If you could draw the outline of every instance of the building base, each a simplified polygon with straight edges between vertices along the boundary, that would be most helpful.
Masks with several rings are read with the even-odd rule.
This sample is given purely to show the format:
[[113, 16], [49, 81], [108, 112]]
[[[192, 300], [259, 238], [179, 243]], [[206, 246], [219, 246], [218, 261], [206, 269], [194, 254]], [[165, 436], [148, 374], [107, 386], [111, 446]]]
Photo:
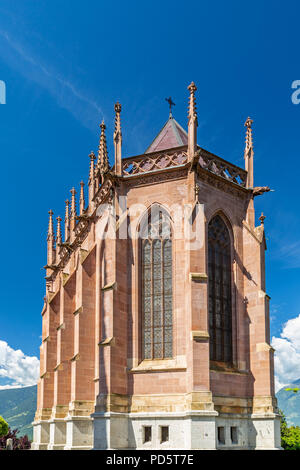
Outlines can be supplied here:
[[48, 450], [64, 450], [64, 448], [66, 444], [66, 423], [64, 419], [62, 418], [55, 418], [51, 420], [49, 420], [50, 432], [50, 437], [48, 446]]
[[250, 439], [250, 445], [254, 447], [257, 450], [278, 450], [282, 449], [281, 446], [280, 418], [279, 414], [269, 413], [264, 415], [258, 414], [252, 414], [251, 419], [251, 428], [249, 433]]
[[93, 420], [94, 438], [94, 450], [113, 449], [140, 449], [144, 450], [151, 449], [216, 449], [215, 424], [215, 420], [218, 413], [214, 411], [191, 411], [182, 413], [117, 413], [113, 412], [99, 413], [97, 412], [92, 415]]
[[176, 449], [195, 450], [270, 450], [281, 449], [280, 424], [280, 419], [279, 415], [272, 413], [243, 414], [221, 413], [211, 410], [202, 410], [200, 411], [144, 413], [95, 412], [90, 416], [68, 416], [64, 419], [60, 418], [34, 422], [34, 440], [32, 444], [32, 450], [120, 450], [124, 449], [151, 450]]
[[39, 420], [32, 423], [33, 425], [33, 441], [31, 446], [31, 450], [47, 450], [50, 436], [50, 426], [48, 420], [46, 421]]
[[92, 420], [90, 416], [78, 416], [80, 417], [73, 416], [69, 416], [65, 418], [66, 426], [66, 445], [64, 446], [64, 450], [91, 450], [93, 447], [93, 424]]
[[94, 450], [101, 450], [131, 449], [144, 450], [181, 449], [190, 450], [270, 450], [281, 449], [280, 430], [280, 419], [278, 415], [264, 415], [224, 414], [220, 415], [215, 411], [202, 411], [175, 413], [133, 413], [97, 412], [93, 414]]

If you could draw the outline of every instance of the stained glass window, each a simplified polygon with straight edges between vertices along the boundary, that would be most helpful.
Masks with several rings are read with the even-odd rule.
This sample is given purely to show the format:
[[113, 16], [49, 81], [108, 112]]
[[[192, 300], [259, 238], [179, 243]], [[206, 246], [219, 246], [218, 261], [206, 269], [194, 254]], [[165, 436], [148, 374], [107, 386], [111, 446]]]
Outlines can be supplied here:
[[156, 209], [148, 214], [147, 219], [142, 228], [141, 233], [142, 298], [143, 355], [143, 359], [171, 358], [173, 353], [172, 350], [172, 328], [173, 324], [172, 319], [172, 242], [169, 216], [161, 209]]
[[208, 275], [209, 287], [209, 323], [210, 345], [210, 360], [231, 363], [232, 361], [232, 313], [231, 290], [231, 249], [229, 232], [224, 222], [218, 214], [210, 222], [208, 228], [208, 267], [209, 271]]

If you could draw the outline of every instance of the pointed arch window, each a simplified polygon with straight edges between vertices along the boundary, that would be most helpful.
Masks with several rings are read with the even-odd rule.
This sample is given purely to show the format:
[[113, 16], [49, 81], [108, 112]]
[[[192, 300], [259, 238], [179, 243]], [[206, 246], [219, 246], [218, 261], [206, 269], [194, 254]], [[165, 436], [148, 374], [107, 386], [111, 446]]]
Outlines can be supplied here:
[[209, 284], [209, 323], [210, 345], [210, 360], [231, 363], [232, 361], [232, 316], [231, 271], [231, 245], [229, 232], [224, 222], [218, 214], [210, 222], [208, 228], [208, 262], [209, 274], [208, 278]]
[[171, 358], [173, 354], [173, 345], [172, 284], [172, 236], [169, 215], [161, 208], [154, 207], [147, 215], [141, 230], [141, 271], [142, 311], [142, 347], [143, 359], [156, 359]]

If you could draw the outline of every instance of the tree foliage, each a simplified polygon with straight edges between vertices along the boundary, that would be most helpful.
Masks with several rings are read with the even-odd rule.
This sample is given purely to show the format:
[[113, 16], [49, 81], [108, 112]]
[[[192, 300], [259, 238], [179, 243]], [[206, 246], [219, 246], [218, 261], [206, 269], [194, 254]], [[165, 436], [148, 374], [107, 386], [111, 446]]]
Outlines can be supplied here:
[[0, 437], [5, 435], [6, 434], [7, 434], [9, 427], [7, 422], [0, 416]]
[[298, 426], [292, 426], [288, 427], [285, 416], [284, 415], [282, 411], [280, 409], [281, 421], [281, 446], [282, 446], [284, 450], [300, 450], [300, 427]]
[[6, 449], [6, 443], [8, 438], [12, 439], [13, 443], [13, 450], [26, 450], [31, 448], [31, 443], [29, 440], [27, 435], [23, 436], [19, 438], [17, 437], [18, 429], [10, 430], [12, 429], [8, 428], [8, 431], [5, 436], [0, 437], [0, 451]]

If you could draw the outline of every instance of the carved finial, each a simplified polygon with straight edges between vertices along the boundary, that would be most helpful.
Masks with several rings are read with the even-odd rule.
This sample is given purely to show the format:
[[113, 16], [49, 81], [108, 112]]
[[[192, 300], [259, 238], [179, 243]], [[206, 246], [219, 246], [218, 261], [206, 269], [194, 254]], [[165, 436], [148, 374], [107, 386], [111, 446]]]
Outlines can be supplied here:
[[95, 167], [94, 162], [96, 158], [94, 153], [92, 150], [90, 154], [89, 153], [90, 161], [90, 170], [89, 181], [93, 179], [94, 179], [94, 171]]
[[103, 120], [100, 126], [101, 131], [100, 136], [99, 148], [98, 153], [97, 170], [99, 170], [101, 174], [102, 175], [103, 175], [108, 172], [109, 168], [108, 155], [107, 147], [106, 136], [105, 132], [106, 126]]
[[261, 225], [264, 225], [264, 221], [266, 218], [266, 217], [263, 213], [262, 211], [260, 218], [259, 216], [259, 219], [261, 223]]
[[120, 118], [121, 108], [121, 104], [117, 102], [114, 107], [115, 111], [115, 126], [114, 137], [115, 159], [115, 166], [114, 170], [116, 175], [121, 176], [122, 172], [122, 163], [121, 158], [122, 158], [121, 154], [122, 140], [121, 123]]
[[80, 214], [81, 216], [84, 211], [85, 206], [84, 189], [84, 183], [82, 180], [80, 183], [81, 188], [80, 189]]
[[121, 111], [121, 105], [118, 101], [114, 106], [115, 114], [115, 127], [114, 136], [114, 140], [122, 138], [121, 127], [120, 115]]
[[197, 89], [197, 88], [194, 82], [190, 82], [192, 83], [188, 86], [188, 90], [190, 91], [189, 104], [189, 109], [188, 116], [190, 120], [192, 118], [197, 120], [197, 114], [195, 97], [195, 93]]
[[74, 187], [70, 190], [72, 196], [71, 199], [71, 217], [70, 221], [71, 223], [71, 229], [72, 231], [75, 227], [76, 209], [76, 198], [75, 200], [76, 191]]
[[118, 102], [116, 102], [114, 107], [116, 114], [120, 114], [121, 112], [121, 104]]
[[69, 206], [69, 202], [68, 198], [65, 202], [66, 205], [65, 210], [65, 241], [68, 240], [70, 233], [70, 211]]
[[89, 205], [90, 207], [95, 194], [95, 173], [94, 162], [96, 157], [93, 151], [91, 151], [90, 155], [89, 153], [90, 162], [89, 181], [88, 180], [89, 190]]
[[189, 102], [188, 119], [188, 153], [189, 159], [192, 159], [197, 149], [197, 128], [198, 124], [196, 107], [195, 92], [198, 89], [193, 81], [188, 87], [188, 89], [190, 92]]
[[254, 153], [253, 151], [252, 130], [252, 126], [253, 120], [248, 117], [245, 122], [244, 126], [246, 127], [245, 149], [244, 153], [245, 163], [245, 168], [247, 172], [247, 178], [246, 187], [249, 188], [253, 188], [254, 183], [253, 162], [253, 157]]
[[52, 238], [54, 234], [53, 227], [53, 211], [51, 210], [48, 211], [49, 216], [48, 233], [48, 235], [47, 240], [51, 238], [51, 236]]
[[91, 151], [91, 153], [89, 155], [90, 161], [89, 178], [89, 185], [93, 180], [94, 182], [94, 167], [95, 155], [93, 151]]
[[49, 223], [48, 227], [47, 244], [47, 265], [51, 265], [54, 264], [55, 258], [54, 238], [53, 221], [53, 211], [49, 209]]
[[61, 220], [62, 220], [60, 216], [59, 216], [56, 218], [57, 222], [57, 226], [56, 243], [56, 247], [58, 248], [62, 243], [61, 225]]
[[246, 132], [246, 136], [245, 140], [246, 144], [245, 147], [245, 151], [250, 150], [248, 149], [253, 148], [252, 133], [252, 127], [253, 120], [248, 117], [244, 125], [247, 129]]

